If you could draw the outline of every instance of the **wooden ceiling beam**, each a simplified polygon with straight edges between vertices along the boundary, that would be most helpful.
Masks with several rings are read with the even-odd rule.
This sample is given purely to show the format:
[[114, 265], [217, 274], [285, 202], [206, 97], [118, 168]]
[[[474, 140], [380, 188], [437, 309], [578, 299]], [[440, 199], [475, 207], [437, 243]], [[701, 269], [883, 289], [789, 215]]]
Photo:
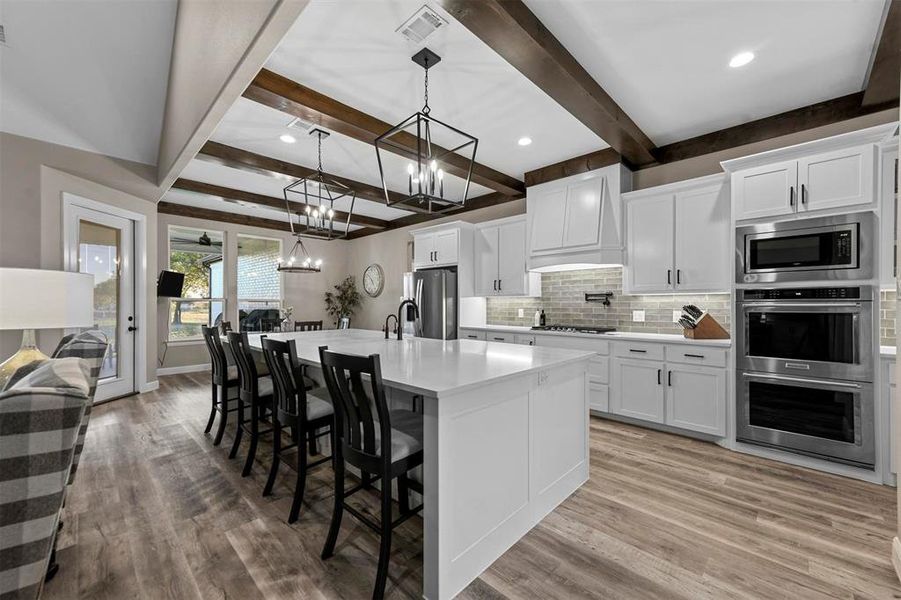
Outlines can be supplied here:
[[878, 43], [875, 48], [875, 53], [864, 92], [862, 102], [863, 106], [879, 105], [898, 99], [901, 92], [901, 0], [893, 0], [889, 2]]
[[159, 214], [165, 214], [240, 225], [289, 232], [291, 231], [289, 223], [277, 220], [201, 208], [161, 201], [157, 203], [157, 210]]
[[[375, 138], [392, 128], [393, 124], [387, 123], [268, 70], [263, 68], [244, 93], [244, 97], [367, 144], [374, 144]], [[476, 162], [473, 166], [472, 182], [496, 191], [510, 195], [524, 194], [524, 186], [521, 181]], [[466, 178], [470, 161], [458, 154], [450, 154], [444, 160], [445, 171], [453, 175]], [[390, 151], [405, 157], [415, 155], [416, 137], [406, 132], [400, 132], [390, 139], [398, 145], [410, 149], [407, 153], [397, 148], [385, 147]], [[438, 152], [445, 150], [436, 146]]]
[[622, 156], [615, 150], [611, 148], [601, 150], [563, 161], [525, 173], [525, 182], [528, 187], [597, 169], [622, 162]]
[[[311, 176], [317, 172], [313, 169], [215, 142], [208, 141], [201, 149], [196, 158], [205, 161], [244, 171], [276, 178], [286, 182]], [[354, 190], [359, 198], [384, 204], [385, 200], [384, 191], [379, 187], [331, 174], [324, 173], [330, 178]], [[389, 192], [393, 203], [405, 197], [395, 192]]]
[[629, 164], [640, 165], [654, 162], [653, 143], [618, 105], [527, 7], [521, 0], [438, 0], [441, 5], [457, 20], [582, 123], [622, 155]]
[[663, 146], [655, 150], [659, 163], [642, 166], [642, 168], [670, 163], [799, 132], [827, 125], [898, 106], [897, 94], [893, 101], [877, 105], [862, 106], [863, 91], [852, 94], [720, 130]]
[[[179, 179], [171, 186], [176, 189], [202, 194], [220, 197], [228, 201], [244, 202], [275, 209], [286, 212], [286, 201], [283, 199], [198, 181], [183, 179]], [[376, 229], [386, 229], [389, 225], [389, 221], [353, 213], [351, 217], [351, 224]], [[301, 202], [290, 201], [291, 208], [298, 214], [302, 214], [308, 205]], [[334, 221], [344, 223], [347, 219], [347, 212], [336, 210]]]

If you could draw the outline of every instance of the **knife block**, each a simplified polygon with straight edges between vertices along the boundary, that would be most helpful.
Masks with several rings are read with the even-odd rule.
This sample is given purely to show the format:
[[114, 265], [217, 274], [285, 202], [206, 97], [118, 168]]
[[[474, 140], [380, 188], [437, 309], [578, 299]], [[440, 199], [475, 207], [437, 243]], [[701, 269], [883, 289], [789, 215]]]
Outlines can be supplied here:
[[706, 313], [702, 315], [694, 329], [684, 328], [683, 333], [684, 337], [690, 339], [729, 339], [730, 335], [713, 317]]

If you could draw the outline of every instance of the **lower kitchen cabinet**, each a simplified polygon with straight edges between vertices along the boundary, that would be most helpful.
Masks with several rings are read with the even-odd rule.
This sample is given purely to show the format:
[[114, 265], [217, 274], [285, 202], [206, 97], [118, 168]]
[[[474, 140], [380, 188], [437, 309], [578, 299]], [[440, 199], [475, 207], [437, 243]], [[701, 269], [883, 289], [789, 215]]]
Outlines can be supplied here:
[[666, 423], [673, 426], [718, 436], [724, 436], [726, 432], [725, 400], [727, 391], [726, 370], [719, 368], [667, 364], [666, 379]]
[[663, 374], [664, 364], [660, 362], [618, 358], [612, 360], [612, 380], [613, 394], [610, 400], [610, 413], [662, 424], [665, 419]]
[[607, 385], [594, 381], [590, 381], [589, 386], [589, 409], [594, 411], [605, 412], [609, 412], [609, 389]]

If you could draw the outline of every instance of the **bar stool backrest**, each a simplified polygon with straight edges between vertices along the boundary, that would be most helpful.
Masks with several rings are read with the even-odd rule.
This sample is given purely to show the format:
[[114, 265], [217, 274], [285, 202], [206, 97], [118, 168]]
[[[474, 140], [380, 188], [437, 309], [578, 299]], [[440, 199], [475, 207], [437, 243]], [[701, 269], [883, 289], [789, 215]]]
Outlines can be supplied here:
[[211, 328], [207, 326], [202, 326], [202, 334], [211, 359], [212, 380], [214, 384], [222, 386], [227, 385], [227, 373], [228, 365], [226, 357], [219, 334], [218, 328]]
[[239, 392], [243, 400], [248, 401], [255, 400], [258, 396], [258, 374], [255, 361], [250, 351], [247, 332], [232, 332], [227, 333], [230, 349], [237, 367], [239, 382]]
[[300, 420], [301, 428], [307, 423], [307, 401], [302, 369], [297, 360], [295, 340], [283, 341], [265, 338], [262, 341], [263, 355], [273, 381], [275, 406], [279, 412], [278, 416], [281, 423], [291, 423], [291, 419]]
[[[391, 464], [391, 427], [380, 367], [379, 355], [361, 356], [331, 352], [324, 346], [319, 348], [320, 358], [324, 378], [331, 397], [336, 415], [336, 435], [344, 457], [357, 466], [364, 466], [380, 461]], [[378, 427], [381, 443], [377, 449], [375, 432]], [[364, 374], [370, 378], [368, 383], [363, 380]]]

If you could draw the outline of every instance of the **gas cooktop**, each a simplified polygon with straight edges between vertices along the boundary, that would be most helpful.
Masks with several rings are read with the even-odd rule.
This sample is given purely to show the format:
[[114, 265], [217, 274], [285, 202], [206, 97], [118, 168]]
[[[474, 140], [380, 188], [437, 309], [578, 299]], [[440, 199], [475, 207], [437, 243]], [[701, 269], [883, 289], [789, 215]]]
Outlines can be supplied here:
[[617, 329], [610, 327], [601, 327], [581, 325], [573, 325], [551, 324], [552, 325], [538, 326], [533, 326], [530, 330], [537, 331], [548, 331], [572, 333], [601, 334], [615, 332]]

